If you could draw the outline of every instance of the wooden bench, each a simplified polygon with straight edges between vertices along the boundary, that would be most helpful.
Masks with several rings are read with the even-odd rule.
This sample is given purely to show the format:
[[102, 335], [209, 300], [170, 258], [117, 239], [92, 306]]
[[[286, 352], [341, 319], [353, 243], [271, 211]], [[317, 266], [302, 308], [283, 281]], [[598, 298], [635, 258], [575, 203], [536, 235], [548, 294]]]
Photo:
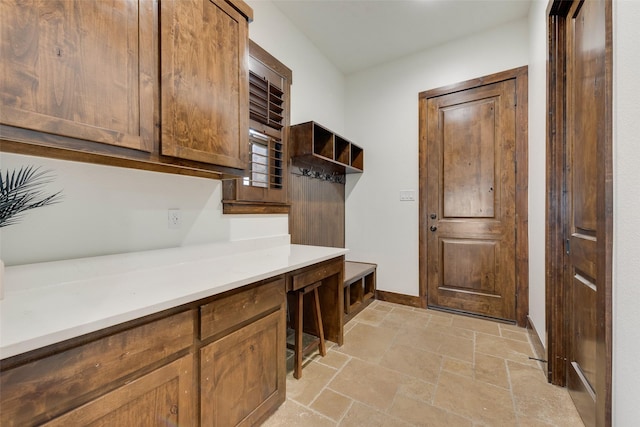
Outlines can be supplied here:
[[344, 322], [347, 322], [362, 310], [375, 299], [376, 283], [376, 272], [377, 264], [351, 261], [345, 261], [344, 278], [344, 312], [345, 310]]

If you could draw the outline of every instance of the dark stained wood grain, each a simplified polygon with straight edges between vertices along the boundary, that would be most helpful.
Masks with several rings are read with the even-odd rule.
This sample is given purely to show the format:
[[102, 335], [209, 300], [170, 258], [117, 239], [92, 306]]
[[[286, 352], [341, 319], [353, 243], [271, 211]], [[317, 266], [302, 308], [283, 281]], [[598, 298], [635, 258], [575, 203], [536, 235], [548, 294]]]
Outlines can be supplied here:
[[423, 303], [424, 299], [418, 296], [413, 296], [391, 292], [390, 291], [376, 290], [376, 299], [393, 303], [405, 305], [418, 308], [426, 308]]
[[283, 277], [271, 282], [236, 293], [224, 297], [222, 301], [214, 300], [200, 307], [201, 318], [200, 325], [200, 339], [205, 340], [217, 334], [229, 331], [234, 327], [254, 318], [279, 308], [285, 299], [285, 282]]
[[547, 82], [549, 118], [547, 129], [547, 185], [549, 194], [547, 224], [547, 324], [548, 328], [549, 378], [555, 384], [567, 386], [585, 425], [611, 426], [612, 312], [611, 304], [612, 276], [613, 190], [612, 169], [612, 1], [604, 0], [591, 2], [551, 1], [548, 8], [549, 61]]
[[[193, 159], [160, 153], [161, 116], [160, 111], [160, 82], [159, 21], [171, 25], [158, 17], [159, 3], [149, 0], [122, 2], [76, 0], [61, 2], [40, 1], [16, 2], [10, 0], [2, 3], [2, 48], [0, 101], [3, 114], [0, 123], [0, 151], [164, 172], [219, 179], [222, 174], [241, 175], [246, 167], [244, 162], [226, 162], [227, 154], [219, 145], [211, 144], [206, 147], [222, 152]], [[238, 31], [220, 35], [228, 41], [237, 35], [239, 64], [236, 89], [222, 81], [213, 89], [220, 90], [220, 96], [208, 96], [230, 107], [224, 109], [224, 125], [234, 126], [231, 116], [233, 98], [227, 102], [227, 92], [236, 93], [238, 111], [234, 117], [238, 130], [248, 122], [248, 103], [240, 99], [244, 96], [241, 81], [249, 80], [244, 53], [248, 42], [246, 18], [252, 15], [250, 7], [241, 0], [221, 0], [214, 5], [208, 1], [201, 2], [201, 6], [210, 6], [242, 17]], [[226, 143], [232, 144], [224, 128], [200, 131], [214, 133]], [[198, 99], [194, 98], [185, 102], [195, 105]], [[223, 31], [228, 28], [221, 24], [217, 29]], [[236, 141], [239, 151], [245, 146]]]
[[311, 121], [294, 125], [290, 129], [290, 147], [291, 156], [296, 163], [314, 165], [324, 169], [328, 172], [343, 173], [360, 173], [364, 171], [364, 150], [356, 144], [315, 122]]
[[23, 2], [9, 0], [0, 3], [0, 25], [2, 32], [0, 86], [0, 103], [3, 124], [59, 135], [151, 152], [153, 147], [154, 119], [154, 79], [157, 74], [154, 62], [153, 17], [153, 5], [150, 1], [128, 2], [45, 1]]
[[192, 355], [187, 355], [131, 382], [107, 394], [44, 424], [51, 427], [82, 426], [86, 425], [99, 426], [141, 426], [195, 425], [197, 419], [194, 409], [193, 359]]
[[286, 374], [285, 343], [286, 336], [285, 309], [268, 315], [202, 348], [200, 352], [201, 364], [200, 382], [201, 386], [201, 426], [217, 426], [256, 425], [285, 400], [285, 378]]
[[432, 98], [427, 99], [427, 155], [430, 159], [427, 174], [427, 208], [429, 212], [427, 245], [428, 283], [427, 298], [429, 307], [443, 307], [506, 320], [516, 320], [515, 231], [515, 81], [511, 79]]
[[[509, 143], [513, 145], [514, 161], [517, 165], [514, 184], [509, 190], [514, 201], [513, 210], [515, 221], [514, 245], [515, 292], [516, 298], [513, 318], [520, 325], [525, 326], [528, 312], [528, 232], [527, 135], [527, 66], [502, 72], [452, 85], [419, 93], [419, 116], [420, 120], [419, 135], [419, 163], [420, 177], [419, 186], [420, 194], [419, 219], [420, 223], [419, 252], [420, 297], [424, 308], [427, 304], [427, 280], [429, 265], [427, 261], [427, 240], [432, 233], [429, 229], [432, 211], [427, 205], [428, 186], [426, 177], [437, 175], [439, 167], [438, 162], [426, 152], [427, 141], [437, 135], [437, 130], [426, 126], [428, 114], [438, 117], [436, 105], [427, 101], [431, 99], [436, 99], [445, 95], [505, 81], [513, 80], [515, 87], [515, 97], [514, 102], [515, 118], [513, 122], [515, 131], [514, 140]], [[469, 233], [470, 238], [482, 238], [483, 233], [497, 231], [500, 227], [495, 224], [485, 224], [482, 231], [473, 231], [473, 227], [461, 225], [459, 238], [464, 233]], [[468, 205], [452, 206], [453, 211], [467, 210], [466, 216], [473, 210], [476, 216], [480, 208]], [[456, 158], [455, 146], [450, 146], [448, 151], [454, 155], [450, 163], [463, 160], [464, 152]], [[495, 187], [500, 187], [504, 184], [505, 175], [499, 175], [498, 185], [494, 187], [494, 197], [498, 197]], [[472, 199], [482, 203], [475, 194]], [[461, 132], [467, 131], [459, 127]], [[439, 178], [444, 181], [444, 177]]]
[[[225, 179], [223, 183], [223, 213], [236, 214], [253, 214], [288, 213], [290, 208], [287, 204], [288, 194], [288, 176], [290, 105], [290, 86], [292, 82], [292, 71], [256, 43], [249, 39], [249, 71], [263, 80], [267, 99], [260, 98], [261, 102], [265, 102], [268, 106], [279, 111], [280, 121], [271, 122], [269, 117], [261, 117], [262, 122], [250, 119], [249, 128], [269, 137], [269, 149], [272, 154], [268, 160], [270, 165], [269, 173], [275, 176], [269, 177], [269, 184], [265, 186], [246, 185], [241, 178]], [[254, 95], [255, 88], [250, 85], [250, 101]], [[280, 153], [276, 153], [274, 145], [282, 147]], [[256, 107], [250, 106], [250, 112]]]
[[290, 204], [281, 204], [268, 202], [264, 203], [254, 202], [242, 202], [226, 200], [223, 200], [223, 213], [226, 214], [288, 214], [290, 210]]
[[[344, 185], [298, 175], [291, 173], [289, 179], [289, 200], [291, 207], [289, 218], [289, 231], [292, 243], [334, 247], [344, 247], [345, 241], [345, 198]], [[295, 163], [290, 169], [297, 171]]]
[[[332, 341], [342, 346], [344, 340], [344, 297], [343, 293], [344, 279], [344, 255], [335, 258], [290, 272], [286, 276], [286, 286], [288, 291], [300, 288], [318, 281], [322, 281], [322, 285], [318, 288], [325, 339]], [[313, 315], [312, 299], [305, 299], [304, 316], [303, 322], [309, 333], [317, 335], [318, 331], [315, 328], [315, 323]]]
[[162, 127], [161, 154], [241, 169], [245, 169], [248, 164], [248, 24], [245, 17], [222, 0], [187, 0], [178, 2], [161, 2], [160, 7], [161, 119]]
[[[565, 231], [563, 222], [564, 162], [563, 120], [564, 114], [564, 79], [565, 59], [561, 49], [565, 42], [565, 31], [560, 30], [565, 20], [550, 12], [548, 26], [549, 61], [547, 63], [547, 108], [549, 112], [546, 129], [547, 146], [546, 151], [546, 186], [547, 190], [546, 211], [545, 262], [546, 268], [545, 283], [546, 321], [548, 337], [547, 344], [548, 378], [551, 383], [561, 386], [566, 385], [566, 363], [563, 356], [566, 352], [565, 330], [563, 317], [564, 291], [563, 281], [564, 273], [564, 253]], [[555, 6], [569, 7], [570, 2], [562, 2]], [[550, 2], [549, 9], [553, 6]]]
[[12, 369], [0, 371], [0, 387], [2, 391], [0, 418], [2, 425], [25, 425], [37, 420], [42, 421], [50, 419], [81, 402], [94, 391], [125, 384], [128, 375], [159, 362], [176, 353], [191, 346], [193, 342], [193, 318], [189, 310], [181, 313], [116, 334]]
[[344, 284], [344, 308], [345, 313], [344, 322], [347, 323], [367, 306], [374, 301], [376, 296], [377, 280], [376, 274], [377, 264], [349, 261], [345, 261]]

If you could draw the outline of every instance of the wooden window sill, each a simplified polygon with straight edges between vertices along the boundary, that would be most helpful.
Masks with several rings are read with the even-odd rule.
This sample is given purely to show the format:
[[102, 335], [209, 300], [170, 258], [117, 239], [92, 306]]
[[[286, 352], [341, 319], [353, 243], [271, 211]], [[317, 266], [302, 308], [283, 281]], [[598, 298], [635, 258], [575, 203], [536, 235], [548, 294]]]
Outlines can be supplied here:
[[256, 202], [228, 200], [223, 200], [223, 214], [288, 214], [290, 210], [290, 205], [283, 203]]

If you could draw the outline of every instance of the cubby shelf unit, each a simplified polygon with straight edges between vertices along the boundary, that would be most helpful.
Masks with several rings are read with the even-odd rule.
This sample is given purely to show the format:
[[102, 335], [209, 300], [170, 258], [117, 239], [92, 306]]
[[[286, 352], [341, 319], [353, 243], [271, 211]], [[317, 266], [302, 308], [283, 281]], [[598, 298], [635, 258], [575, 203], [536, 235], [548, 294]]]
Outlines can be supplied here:
[[318, 164], [322, 163], [328, 165], [331, 170], [335, 172], [348, 173], [362, 173], [364, 170], [364, 152], [362, 148], [313, 121], [303, 123], [291, 126], [290, 131], [290, 152], [293, 159], [302, 159], [307, 162]]

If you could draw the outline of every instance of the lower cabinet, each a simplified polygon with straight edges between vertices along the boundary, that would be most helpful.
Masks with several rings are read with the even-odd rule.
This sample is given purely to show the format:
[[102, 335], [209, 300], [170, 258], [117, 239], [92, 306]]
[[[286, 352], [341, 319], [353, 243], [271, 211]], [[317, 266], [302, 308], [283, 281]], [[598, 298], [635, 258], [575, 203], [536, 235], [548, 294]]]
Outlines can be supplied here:
[[206, 346], [201, 349], [201, 421], [203, 426], [252, 426], [261, 420], [285, 400], [285, 383], [284, 319], [281, 313], [274, 312]]
[[[55, 346], [42, 349], [42, 358], [25, 355], [26, 361], [7, 368], [7, 361], [2, 361], [0, 372], [0, 423], [3, 427], [41, 425], [49, 421], [54, 425], [76, 426], [91, 424], [90, 419], [100, 425], [159, 425], [156, 419], [169, 414], [175, 406], [189, 418], [191, 394], [178, 398], [179, 394], [189, 390], [193, 367], [192, 355], [180, 357], [189, 351], [194, 339], [193, 328], [194, 321], [193, 310], [188, 310], [153, 321], [131, 326], [127, 330], [114, 332], [107, 330], [104, 336], [63, 350]], [[135, 416], [137, 421], [149, 419], [151, 423], [115, 424], [108, 421], [108, 417], [125, 417]], [[152, 398], [162, 396], [162, 400]]]
[[173, 309], [164, 316], [159, 313], [151, 320], [139, 319], [86, 336], [77, 338], [72, 342], [53, 345], [0, 362], [0, 426], [45, 426], [218, 426], [223, 427], [260, 425], [285, 399], [286, 361], [286, 305], [284, 276], [279, 277], [260, 282]]
[[187, 355], [98, 398], [43, 425], [50, 427], [57, 426], [61, 427], [74, 426], [131, 426], [146, 427], [174, 425], [187, 426], [195, 425], [196, 420], [192, 404], [195, 392], [192, 373], [193, 359], [192, 355]]
[[200, 349], [201, 425], [221, 427], [257, 425], [285, 400], [286, 360], [286, 313], [285, 282], [282, 277], [223, 297], [200, 307], [201, 319], [201, 338], [204, 344]]

